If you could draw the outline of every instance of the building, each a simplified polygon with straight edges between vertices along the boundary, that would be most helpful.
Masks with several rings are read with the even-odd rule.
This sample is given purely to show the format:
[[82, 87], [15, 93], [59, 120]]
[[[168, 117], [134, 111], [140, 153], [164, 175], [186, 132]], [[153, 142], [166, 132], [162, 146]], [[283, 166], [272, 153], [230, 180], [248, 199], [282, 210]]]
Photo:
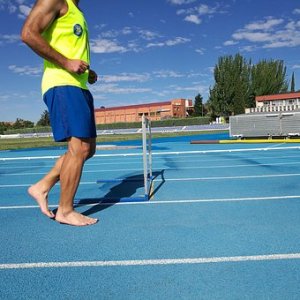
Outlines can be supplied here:
[[300, 92], [291, 92], [289, 93], [285, 93], [273, 95], [256, 96], [256, 107], [254, 108], [246, 109], [245, 114], [231, 116], [229, 120], [230, 124], [230, 136], [243, 138], [262, 137], [266, 137], [270, 138], [275, 137], [300, 137]]
[[256, 103], [256, 107], [254, 108], [247, 109], [246, 108], [245, 113], [249, 113], [270, 112], [291, 111], [300, 110], [300, 92], [292, 92], [288, 93], [284, 93], [280, 94], [270, 95], [257, 96], [255, 99]]
[[157, 120], [161, 120], [171, 118], [184, 118], [190, 115], [193, 111], [193, 105], [192, 100], [184, 99], [175, 99], [165, 102], [160, 102], [144, 104], [136, 105], [122, 106], [105, 108], [101, 108], [95, 109], [95, 116], [96, 124], [107, 124], [123, 122], [140, 122], [143, 114], [149, 117], [153, 121]]

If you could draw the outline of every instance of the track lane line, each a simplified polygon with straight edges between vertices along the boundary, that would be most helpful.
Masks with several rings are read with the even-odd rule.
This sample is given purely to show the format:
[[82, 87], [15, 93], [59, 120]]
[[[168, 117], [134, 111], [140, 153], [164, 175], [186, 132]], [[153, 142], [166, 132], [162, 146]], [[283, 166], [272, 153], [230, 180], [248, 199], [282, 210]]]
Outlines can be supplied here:
[[264, 261], [292, 260], [296, 260], [300, 259], [300, 253], [285, 253], [283, 254], [252, 255], [246, 256], [215, 257], [184, 258], [174, 259], [155, 259], [133, 260], [122, 260], [100, 261], [80, 261], [58, 262], [48, 262], [26, 263], [20, 263], [0, 264], [0, 270], [17, 269], [26, 269], [47, 268], [51, 268], [90, 267], [119, 267], [138, 266], [177, 265], [200, 264], [225, 263], [251, 262]]
[[[152, 200], [148, 201], [128, 202], [110, 202], [106, 199], [105, 202], [85, 203], [80, 203], [80, 199], [76, 200], [74, 204], [78, 207], [83, 206], [96, 206], [119, 205], [152, 205], [175, 204], [186, 204], [201, 203], [230, 202], [267, 201], [276, 201], [285, 200], [300, 199], [300, 195], [288, 195], [284, 196], [278, 196], [256, 197], [233, 198], [199, 199], [193, 199], [171, 200], [157, 200], [159, 201]], [[39, 209], [39, 205], [15, 205], [9, 206], [0, 206], [0, 210], [26, 209]], [[49, 205], [49, 208], [57, 208], [57, 205]]]

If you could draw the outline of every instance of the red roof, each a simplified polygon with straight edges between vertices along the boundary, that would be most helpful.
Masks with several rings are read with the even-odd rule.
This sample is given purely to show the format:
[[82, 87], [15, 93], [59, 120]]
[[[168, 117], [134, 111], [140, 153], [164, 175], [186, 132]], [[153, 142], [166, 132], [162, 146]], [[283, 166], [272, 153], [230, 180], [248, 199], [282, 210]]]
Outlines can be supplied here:
[[147, 107], [160, 106], [169, 105], [172, 103], [169, 101], [165, 102], [160, 102], [144, 104], [131, 105], [125, 106], [120, 106], [104, 108], [98, 108], [94, 110], [97, 112], [99, 111], [112, 110], [128, 109], [133, 108], [143, 108]]
[[257, 96], [255, 97], [256, 101], [260, 102], [263, 101], [267, 101], [284, 100], [300, 98], [300, 92], [292, 92], [290, 93], [284, 93], [280, 94], [270, 95]]

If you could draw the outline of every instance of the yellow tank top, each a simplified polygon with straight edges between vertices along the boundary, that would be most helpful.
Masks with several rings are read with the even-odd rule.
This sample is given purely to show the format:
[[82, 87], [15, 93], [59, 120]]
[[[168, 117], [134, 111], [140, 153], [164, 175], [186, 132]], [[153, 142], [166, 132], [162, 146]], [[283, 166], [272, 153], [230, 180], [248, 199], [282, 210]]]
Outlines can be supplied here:
[[[90, 64], [90, 54], [88, 34], [88, 27], [82, 12], [77, 7], [72, 0], [66, 0], [68, 7], [67, 13], [61, 17], [55, 20], [43, 34], [43, 36], [54, 49], [68, 58], [73, 59], [80, 59]], [[42, 80], [42, 94], [43, 94], [52, 87], [68, 85], [80, 87], [87, 90], [88, 71], [80, 75], [73, 73], [71, 73], [60, 67], [44, 59], [44, 72]]]

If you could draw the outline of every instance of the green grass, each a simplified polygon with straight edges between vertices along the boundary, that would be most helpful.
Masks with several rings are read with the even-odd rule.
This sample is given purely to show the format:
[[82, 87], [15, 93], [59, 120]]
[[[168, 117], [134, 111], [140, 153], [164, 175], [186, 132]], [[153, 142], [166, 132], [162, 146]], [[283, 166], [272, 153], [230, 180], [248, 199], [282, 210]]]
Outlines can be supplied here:
[[[5, 139], [0, 139], [0, 150], [8, 150], [25, 149], [32, 148], [53, 147], [60, 147], [66, 145], [66, 143], [60, 143], [54, 142], [52, 138], [27, 138]], [[136, 140], [141, 139], [141, 134], [126, 134], [118, 135], [117, 134], [113, 135], [97, 136], [97, 143], [106, 143], [120, 141]], [[158, 133], [152, 134], [152, 138], [172, 137], [181, 136], [193, 136], [191, 135], [221, 133], [226, 131], [200, 131], [198, 132], [185, 132], [163, 133]]]

